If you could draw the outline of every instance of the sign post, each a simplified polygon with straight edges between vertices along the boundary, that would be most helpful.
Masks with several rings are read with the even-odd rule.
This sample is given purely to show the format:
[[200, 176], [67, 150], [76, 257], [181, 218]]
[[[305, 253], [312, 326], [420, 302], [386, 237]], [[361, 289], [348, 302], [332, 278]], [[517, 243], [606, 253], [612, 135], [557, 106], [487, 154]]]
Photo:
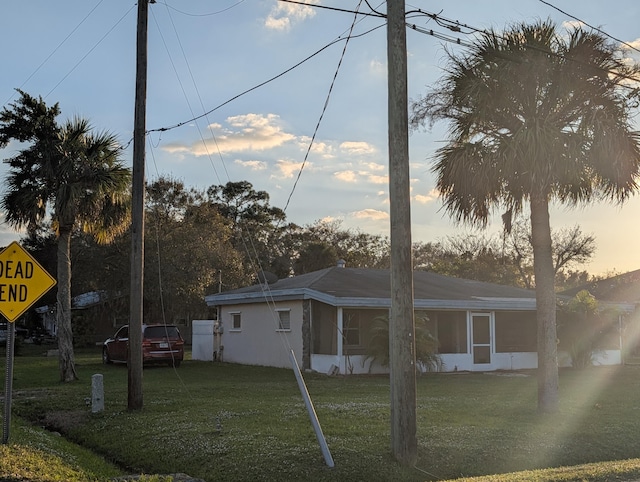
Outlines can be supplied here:
[[9, 439], [11, 415], [12, 388], [13, 372], [14, 345], [15, 337], [15, 327], [13, 323], [8, 323], [6, 346], [6, 362], [5, 385], [4, 417], [3, 420], [3, 434], [2, 443], [7, 444]]
[[39, 299], [56, 284], [56, 280], [21, 246], [17, 242], [13, 242], [0, 253], [0, 312], [8, 321], [8, 327], [6, 351], [6, 368], [3, 434], [2, 443], [7, 445], [9, 437], [11, 410], [14, 348], [15, 338], [15, 327], [14, 322], [21, 316]]

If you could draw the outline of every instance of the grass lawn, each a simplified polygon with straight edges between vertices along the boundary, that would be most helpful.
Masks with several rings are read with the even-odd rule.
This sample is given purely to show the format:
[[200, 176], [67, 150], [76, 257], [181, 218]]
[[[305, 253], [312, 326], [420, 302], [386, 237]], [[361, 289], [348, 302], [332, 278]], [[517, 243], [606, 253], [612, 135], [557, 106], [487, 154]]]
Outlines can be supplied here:
[[[454, 374], [430, 374], [418, 378], [418, 462], [414, 468], [400, 468], [390, 456], [389, 378], [372, 376], [330, 377], [316, 373], [304, 376], [336, 467], [327, 468], [291, 370], [185, 360], [178, 370], [164, 366], [144, 369], [144, 408], [134, 413], [127, 410], [127, 367], [102, 365], [98, 348], [76, 352], [79, 381], [69, 384], [58, 383], [57, 359], [41, 356], [42, 348], [28, 347], [15, 359], [13, 409], [17, 425], [21, 418], [64, 434], [68, 439], [94, 451], [125, 473], [184, 473], [207, 480], [413, 481], [441, 480], [560, 467], [569, 468], [504, 475], [479, 480], [640, 480], [640, 420], [640, 366], [606, 367], [561, 371], [561, 408], [556, 416], [541, 416], [536, 413], [537, 385], [534, 373]], [[92, 374], [104, 374], [105, 412], [92, 414], [84, 399], [90, 396]], [[105, 480], [117, 471], [112, 464], [94, 468], [85, 479], [60, 478], [56, 480]], [[28, 426], [12, 430], [11, 447], [32, 447]], [[0, 451], [0, 478], [7, 477], [5, 458]], [[4, 371], [4, 352], [0, 360]]]

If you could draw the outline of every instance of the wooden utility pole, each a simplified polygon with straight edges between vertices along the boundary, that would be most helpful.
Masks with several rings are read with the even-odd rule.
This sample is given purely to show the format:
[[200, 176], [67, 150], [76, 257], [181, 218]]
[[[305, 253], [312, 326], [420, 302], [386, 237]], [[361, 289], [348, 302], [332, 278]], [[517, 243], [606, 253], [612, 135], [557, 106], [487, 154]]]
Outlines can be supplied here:
[[405, 0], [387, 0], [388, 107], [389, 173], [391, 263], [391, 307], [389, 329], [391, 404], [391, 446], [394, 457], [403, 465], [414, 466], [417, 460], [416, 383], [415, 338], [413, 299], [413, 272], [411, 250], [410, 177], [409, 168], [408, 135], [407, 52], [406, 47]]
[[143, 286], [144, 274], [144, 208], [145, 186], [145, 146], [146, 112], [147, 62], [147, 38], [148, 6], [149, 0], [138, 0], [137, 44], [136, 53], [136, 78], [134, 124], [133, 153], [132, 208], [131, 236], [132, 240], [131, 263], [130, 309], [129, 330], [128, 377], [128, 410], [139, 410], [143, 407], [142, 373], [143, 364], [142, 355]]

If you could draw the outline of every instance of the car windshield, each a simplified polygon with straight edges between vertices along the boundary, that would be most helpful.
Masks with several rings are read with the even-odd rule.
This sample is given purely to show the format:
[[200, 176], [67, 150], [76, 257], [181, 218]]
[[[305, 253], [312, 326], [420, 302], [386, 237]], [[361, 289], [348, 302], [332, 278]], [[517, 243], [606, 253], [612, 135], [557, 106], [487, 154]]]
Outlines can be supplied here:
[[178, 339], [180, 336], [178, 331], [176, 327], [172, 326], [156, 326], [146, 327], [144, 334], [144, 338], [161, 338]]

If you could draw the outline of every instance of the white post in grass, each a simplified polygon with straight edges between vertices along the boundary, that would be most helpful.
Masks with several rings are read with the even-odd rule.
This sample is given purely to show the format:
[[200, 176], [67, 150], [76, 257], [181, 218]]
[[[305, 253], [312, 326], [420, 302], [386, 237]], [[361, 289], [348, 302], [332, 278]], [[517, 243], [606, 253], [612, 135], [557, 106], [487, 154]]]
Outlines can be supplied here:
[[328, 447], [326, 440], [324, 436], [312, 402], [304, 381], [293, 350], [290, 350], [290, 359], [298, 385], [302, 395], [318, 441], [320, 445], [327, 467], [334, 468], [334, 462]]
[[98, 413], [104, 411], [104, 399], [103, 374], [93, 374], [92, 377], [92, 398], [91, 409], [92, 413]]

